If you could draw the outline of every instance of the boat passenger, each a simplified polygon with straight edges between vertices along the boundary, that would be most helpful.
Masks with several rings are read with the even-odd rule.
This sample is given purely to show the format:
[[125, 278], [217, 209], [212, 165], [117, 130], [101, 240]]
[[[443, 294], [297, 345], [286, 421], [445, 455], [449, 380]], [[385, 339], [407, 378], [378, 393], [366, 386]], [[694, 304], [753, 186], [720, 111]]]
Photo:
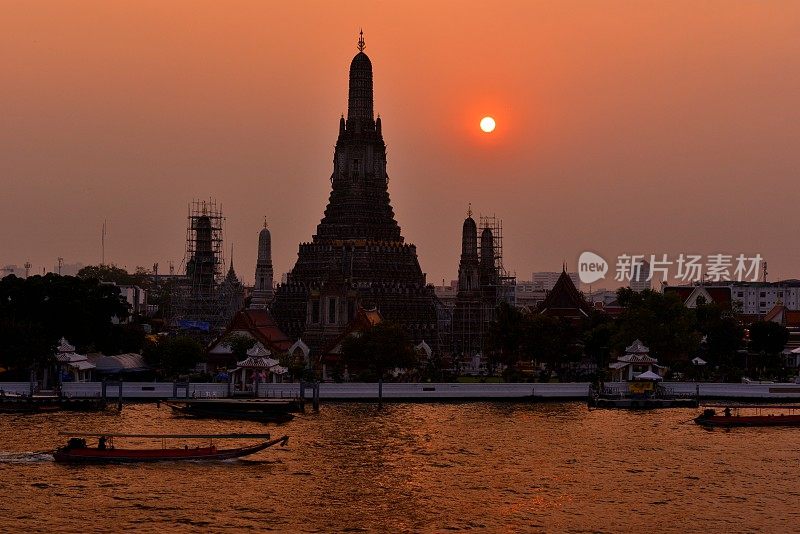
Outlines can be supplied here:
[[107, 449], [106, 448], [106, 438], [105, 436], [101, 436], [99, 439], [98, 444], [98, 449], [103, 450]]
[[731, 415], [731, 411], [730, 407], [726, 407], [724, 411], [724, 415], [727, 417], [730, 417]]

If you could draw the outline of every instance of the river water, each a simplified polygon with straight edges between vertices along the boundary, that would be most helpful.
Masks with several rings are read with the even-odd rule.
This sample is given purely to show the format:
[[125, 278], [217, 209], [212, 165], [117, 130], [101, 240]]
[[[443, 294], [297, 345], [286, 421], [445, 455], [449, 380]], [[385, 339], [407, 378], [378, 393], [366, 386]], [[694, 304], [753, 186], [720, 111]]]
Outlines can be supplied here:
[[[168, 407], [153, 404], [127, 405], [121, 414], [56, 413], [27, 416], [0, 414], [0, 530], [64, 532], [172, 531], [231, 532], [240, 530], [434, 532], [482, 529], [488, 532], [760, 531], [787, 532], [800, 530], [800, 430], [788, 428], [705, 430], [688, 422], [697, 411], [680, 409], [643, 412], [588, 410], [584, 403], [530, 403], [390, 404], [379, 410], [374, 404], [323, 404], [320, 414], [307, 413], [282, 426], [173, 418]], [[68, 466], [54, 464], [50, 455], [38, 452], [60, 443], [59, 430], [155, 433], [265, 432], [265, 428], [274, 435], [291, 435], [288, 447], [267, 449], [245, 460], [105, 466]]]

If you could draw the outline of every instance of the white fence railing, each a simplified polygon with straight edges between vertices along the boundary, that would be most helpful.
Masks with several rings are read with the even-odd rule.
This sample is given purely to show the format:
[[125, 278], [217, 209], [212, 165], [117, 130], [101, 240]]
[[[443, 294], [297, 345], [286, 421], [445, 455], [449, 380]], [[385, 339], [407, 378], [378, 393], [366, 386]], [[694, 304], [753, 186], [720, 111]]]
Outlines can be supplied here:
[[[531, 399], [579, 399], [587, 397], [589, 392], [589, 383], [384, 383], [382, 393], [386, 400], [470, 400]], [[740, 399], [800, 399], [800, 384], [781, 383], [777, 384], [762, 384], [683, 382], [662, 382], [663, 386], [676, 395], [697, 395], [703, 398]], [[128, 399], [163, 399], [173, 397], [222, 398], [229, 396], [232, 388], [226, 383], [122, 382], [121, 397]], [[322, 383], [319, 387], [320, 399], [337, 400], [377, 399], [378, 395], [378, 383]], [[261, 383], [258, 389], [259, 397], [286, 398], [297, 398], [301, 396], [301, 385], [297, 383]], [[99, 397], [103, 395], [103, 384], [99, 382], [67, 382], [62, 385], [62, 394], [68, 397]], [[29, 382], [0, 382], [0, 391], [9, 394], [28, 394], [30, 390]], [[111, 399], [120, 397], [120, 385], [116, 382], [107, 382], [105, 386], [105, 396]], [[628, 384], [606, 382], [605, 387], [626, 392]], [[310, 399], [312, 395], [311, 386], [307, 385], [303, 392], [305, 398]]]
[[30, 382], [0, 382], [0, 392], [10, 394], [15, 394], [26, 395], [30, 393], [30, 389], [31, 387]]

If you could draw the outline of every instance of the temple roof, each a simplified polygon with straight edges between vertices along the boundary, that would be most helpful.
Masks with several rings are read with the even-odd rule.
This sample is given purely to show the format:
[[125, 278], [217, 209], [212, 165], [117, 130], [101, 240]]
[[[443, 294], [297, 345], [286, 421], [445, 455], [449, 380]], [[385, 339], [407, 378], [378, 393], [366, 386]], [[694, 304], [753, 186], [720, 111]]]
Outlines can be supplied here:
[[279, 327], [268, 310], [264, 309], [245, 309], [237, 312], [234, 317], [231, 324], [223, 335], [209, 349], [211, 352], [212, 348], [223, 341], [231, 331], [247, 331], [266, 348], [273, 352], [284, 352], [292, 345], [292, 341], [288, 337]]
[[800, 326], [800, 310], [791, 310], [784, 305], [780, 300], [774, 307], [765, 314], [763, 321], [770, 321], [775, 322], [787, 327], [796, 327]]
[[571, 318], [587, 317], [592, 307], [585, 299], [575, 286], [564, 268], [553, 288], [547, 295], [539, 307], [539, 312], [547, 315]]

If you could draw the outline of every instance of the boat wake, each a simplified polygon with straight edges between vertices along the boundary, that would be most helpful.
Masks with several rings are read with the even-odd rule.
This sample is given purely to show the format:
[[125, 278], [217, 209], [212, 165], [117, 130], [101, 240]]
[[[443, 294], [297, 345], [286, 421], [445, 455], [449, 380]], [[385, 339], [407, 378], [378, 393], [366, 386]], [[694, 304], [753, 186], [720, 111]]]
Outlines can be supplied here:
[[0, 451], [0, 464], [11, 463], [9, 464], [18, 463], [28, 463], [51, 462], [53, 461], [53, 457], [52, 453], [45, 451], [17, 452], [10, 452]]

